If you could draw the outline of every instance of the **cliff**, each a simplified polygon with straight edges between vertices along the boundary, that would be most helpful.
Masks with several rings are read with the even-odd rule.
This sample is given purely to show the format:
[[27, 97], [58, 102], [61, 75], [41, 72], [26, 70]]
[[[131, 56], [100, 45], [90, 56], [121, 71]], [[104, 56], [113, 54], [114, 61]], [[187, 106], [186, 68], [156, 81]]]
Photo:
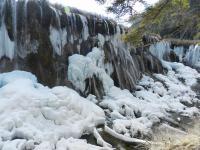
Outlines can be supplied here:
[[[114, 79], [115, 85], [125, 89], [133, 90], [137, 81], [141, 76], [141, 71], [138, 65], [140, 60], [141, 59], [133, 59], [129, 52], [131, 48], [130, 46], [121, 40], [122, 35], [125, 34], [125, 28], [112, 20], [96, 15], [94, 15], [71, 8], [67, 8], [57, 5], [53, 5], [44, 0], [24, 0], [20, 1], [10, 0], [4, 0], [0, 2], [1, 17], [0, 24], [0, 72], [6, 72], [18, 69], [21, 70], [29, 71], [36, 75], [41, 83], [49, 86], [64, 85], [77, 89], [68, 79], [67, 75], [68, 73], [68, 57], [74, 54], [86, 55], [91, 52], [93, 47], [101, 48], [105, 54], [105, 64], [109, 64], [111, 67], [107, 68], [107, 72], [111, 72], [110, 76]], [[100, 81], [97, 77], [92, 76], [85, 81], [91, 88], [84, 87], [90, 91], [79, 91], [82, 95], [86, 96], [91, 93], [101, 98], [104, 94]], [[93, 88], [98, 89], [99, 94], [92, 90]], [[100, 84], [96, 84], [97, 81]]]

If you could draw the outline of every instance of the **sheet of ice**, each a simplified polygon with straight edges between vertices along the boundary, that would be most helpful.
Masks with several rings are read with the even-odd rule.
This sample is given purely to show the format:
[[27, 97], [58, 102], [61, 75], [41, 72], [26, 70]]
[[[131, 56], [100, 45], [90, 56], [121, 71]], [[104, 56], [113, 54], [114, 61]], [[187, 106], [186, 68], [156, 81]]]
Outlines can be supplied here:
[[80, 140], [76, 140], [68, 141], [68, 138], [72, 137], [75, 138], [79, 138], [82, 134], [87, 133], [93, 132], [94, 127], [99, 124], [103, 124], [105, 118], [103, 110], [99, 107], [93, 103], [84, 98], [79, 96], [79, 94], [72, 90], [66, 87], [55, 87], [51, 89], [40, 84], [36, 82], [37, 80], [35, 76], [30, 73], [23, 72], [17, 71], [13, 71], [15, 72], [5, 73], [0, 75], [0, 81], [3, 83], [0, 89], [0, 147], [4, 150], [12, 150], [17, 149], [21, 150], [25, 146], [32, 146], [39, 150], [45, 150], [39, 147], [45, 147], [46, 150], [50, 149], [57, 144], [60, 139], [64, 138], [65, 143], [69, 143], [69, 149], [75, 147], [79, 147], [74, 143], [83, 143], [85, 149], [90, 146], [86, 143]]
[[199, 45], [193, 46], [194, 45], [190, 46], [190, 47], [187, 53], [186, 54], [185, 61], [190, 65], [196, 67], [200, 67], [200, 46]]
[[82, 23], [83, 25], [82, 34], [82, 38], [85, 40], [87, 40], [89, 36], [88, 22], [86, 17], [82, 15], [79, 15]]
[[178, 57], [180, 62], [182, 62], [184, 57], [184, 47], [174, 47], [174, 49], [173, 49], [175, 53]]
[[179, 62], [184, 62], [188, 65], [190, 66], [199, 68], [200, 66], [200, 47], [197, 43], [197, 45], [191, 45], [188, 50], [182, 46], [180, 46], [172, 48], [169, 46], [171, 46], [170, 42], [164, 41], [163, 39], [163, 41], [153, 44], [150, 46], [149, 50], [151, 53], [152, 54], [160, 60], [163, 60], [164, 58], [164, 56], [166, 56], [170, 54], [170, 51], [172, 51], [178, 56], [179, 60]]
[[152, 44], [149, 49], [149, 50], [152, 54], [153, 55], [159, 59], [162, 60], [165, 54], [169, 54], [171, 50], [170, 45], [170, 43], [166, 41], [162, 41], [155, 44]]
[[62, 49], [67, 42], [67, 33], [66, 29], [62, 29], [61, 31], [61, 29], [57, 29], [51, 26], [50, 27], [50, 40], [53, 47], [54, 51], [57, 55], [61, 55], [62, 53]]
[[4, 56], [8, 57], [9, 59], [13, 59], [14, 55], [14, 51], [15, 45], [14, 41], [11, 41], [8, 35], [8, 31], [7, 30], [4, 22], [2, 20], [2, 23], [0, 25], [0, 58]]

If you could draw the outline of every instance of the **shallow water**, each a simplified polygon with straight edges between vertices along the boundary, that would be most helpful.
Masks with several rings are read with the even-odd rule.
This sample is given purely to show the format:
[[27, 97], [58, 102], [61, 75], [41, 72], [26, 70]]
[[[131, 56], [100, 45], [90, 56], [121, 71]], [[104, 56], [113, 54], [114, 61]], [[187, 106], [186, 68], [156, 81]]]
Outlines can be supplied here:
[[[200, 150], [200, 121], [198, 117], [194, 118], [188, 118], [187, 116], [183, 116], [180, 114], [170, 112], [172, 118], [176, 124], [172, 124], [168, 123], [172, 126], [172, 128], [166, 129], [162, 129], [157, 126], [154, 128], [159, 128], [154, 130], [154, 136], [153, 134], [152, 144], [147, 146], [143, 145], [139, 145], [131, 143], [127, 143], [117, 139], [114, 137], [103, 131], [103, 127], [101, 127], [101, 129], [100, 134], [105, 141], [109, 143], [117, 150]], [[200, 79], [198, 79], [197, 84], [192, 87], [192, 90], [197, 94], [197, 98], [200, 98]], [[93, 135], [86, 135], [82, 136], [83, 139], [87, 139], [88, 142], [92, 144], [97, 145], [96, 140]], [[196, 103], [191, 105], [191, 107], [195, 106], [200, 109], [200, 103]]]
[[167, 132], [163, 130], [158, 131], [158, 133], [154, 135], [154, 138], [153, 143], [151, 146], [150, 150], [200, 150], [200, 121], [196, 121], [189, 127], [188, 125], [186, 128], [186, 133], [176, 132]]
[[[182, 125], [182, 130], [184, 127], [184, 131], [169, 126], [165, 124], [163, 127], [158, 127], [154, 132], [152, 143], [148, 145], [140, 145], [132, 143], [122, 142], [124, 141], [119, 140], [102, 130], [99, 132], [102, 137], [105, 141], [109, 143], [117, 150], [200, 150], [200, 120], [196, 118], [199, 121], [192, 122], [188, 122], [184, 125]], [[93, 135], [86, 135], [82, 136], [82, 139], [86, 139], [90, 144], [97, 145], [96, 140]]]

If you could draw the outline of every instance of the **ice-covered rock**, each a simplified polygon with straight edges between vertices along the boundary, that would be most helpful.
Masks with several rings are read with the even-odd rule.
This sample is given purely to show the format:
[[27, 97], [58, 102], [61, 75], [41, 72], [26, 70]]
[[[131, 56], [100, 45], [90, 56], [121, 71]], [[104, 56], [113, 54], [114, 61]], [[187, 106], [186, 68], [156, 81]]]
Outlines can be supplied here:
[[[168, 70], [167, 75], [159, 74], [155, 74], [153, 75], [155, 79], [144, 74], [143, 77], [140, 81], [135, 92], [131, 93], [130, 91], [125, 89], [123, 90], [117, 87], [112, 84], [112, 80], [108, 74], [106, 74], [104, 66], [102, 64], [104, 58], [101, 50], [96, 48], [86, 56], [74, 55], [70, 57], [70, 61], [69, 67], [70, 73], [68, 77], [72, 82], [75, 86], [83, 91], [85, 90], [85, 80], [95, 74], [100, 79], [104, 86], [107, 92], [100, 103], [100, 105], [105, 111], [109, 118], [107, 121], [111, 126], [113, 130], [116, 134], [121, 134], [129, 138], [137, 137], [144, 138], [149, 138], [152, 134], [152, 129], [155, 124], [158, 124], [162, 121], [169, 123], [176, 124], [176, 118], [174, 121], [173, 113], [174, 113], [183, 117], [184, 116], [191, 118], [196, 115], [200, 113], [198, 109], [194, 104], [199, 102], [199, 99], [196, 98], [196, 93], [191, 90], [192, 86], [197, 83], [197, 79], [200, 78], [200, 74], [196, 70], [186, 66], [180, 63], [163, 61], [161, 55], [165, 54], [164, 53], [164, 49], [162, 54], [159, 54], [162, 61], [162, 66]], [[102, 78], [102, 74], [105, 78]]]
[[198, 45], [194, 46], [190, 46], [190, 47], [187, 53], [186, 54], [185, 60], [187, 63], [188, 64], [194, 67], [200, 68], [200, 46]]
[[171, 49], [170, 47], [170, 43], [165, 41], [161, 41], [155, 44], [152, 44], [149, 49], [150, 52], [156, 57], [161, 60], [169, 54]]
[[145, 138], [151, 136], [152, 132], [152, 128], [155, 124], [159, 124], [161, 121], [164, 122], [174, 124], [178, 124], [176, 119], [174, 118], [173, 114], [177, 114], [179, 116], [191, 118], [196, 115], [200, 115], [200, 110], [194, 105], [200, 102], [200, 101], [197, 97], [196, 93], [192, 91], [191, 86], [197, 83], [197, 79], [200, 78], [200, 74], [196, 70], [179, 63], [164, 62], [168, 69], [168, 73], [166, 75], [160, 74], [154, 74], [154, 78], [156, 78], [156, 80], [148, 76], [144, 75], [139, 83], [138, 87], [138, 91], [134, 92], [133, 95], [127, 90], [122, 90], [116, 87], [112, 87], [109, 92], [104, 98], [104, 100], [99, 104], [105, 109], [107, 109], [106, 113], [110, 114], [109, 116], [111, 121], [108, 123], [112, 125], [113, 130], [118, 133], [130, 138], [135, 137]]
[[[36, 77], [30, 73], [17, 71], [8, 73], [0, 74], [0, 83], [2, 83], [0, 89], [0, 132], [1, 146], [3, 150], [17, 148], [15, 149], [20, 149], [20, 147], [25, 147], [31, 140], [34, 144], [32, 145], [42, 149], [38, 147], [45, 147], [45, 149], [51, 149], [51, 146], [56, 144], [63, 137], [66, 141], [65, 143], [69, 142], [70, 147], [70, 140], [66, 140], [71, 137], [76, 138], [80, 138], [84, 134], [93, 132], [93, 129], [96, 125], [103, 124], [105, 118], [103, 110], [88, 100], [82, 97], [76, 92], [66, 87], [55, 87], [51, 89], [42, 85], [38, 83]], [[77, 147], [72, 143], [71, 147]], [[75, 141], [73, 142], [82, 142], [81, 140]], [[43, 143], [45, 141], [51, 145]], [[87, 143], [85, 143], [85, 147], [87, 147]], [[39, 144], [41, 146], [35, 146]]]
[[[189, 48], [182, 46], [175, 46], [172, 48], [171, 42], [165, 41], [164, 40], [157, 43], [151, 45], [149, 49], [150, 53], [156, 57], [160, 60], [164, 60], [173, 61], [174, 58], [169, 58], [172, 57], [176, 57], [179, 59], [175, 61], [181, 62], [185, 64], [198, 69], [200, 68], [200, 47], [197, 43], [197, 45], [190, 45]], [[171, 56], [171, 55], [175, 55], [176, 56]]]
[[80, 90], [81, 92], [85, 92], [86, 88], [86, 79], [91, 78], [95, 75], [102, 83], [103, 85], [103, 91], [107, 93], [112, 86], [114, 86], [113, 80], [110, 77], [106, 72], [104, 68], [104, 52], [101, 50], [97, 48], [93, 48], [92, 52], [88, 53], [88, 55], [86, 56], [84, 56], [76, 54], [69, 57], [68, 77], [68, 79], [73, 83], [77, 90]]
[[0, 58], [2, 58], [4, 56], [10, 59], [11, 61], [14, 57], [15, 51], [14, 47], [15, 49], [15, 45], [14, 41], [11, 40], [8, 34], [8, 32], [6, 28], [5, 23], [1, 23], [0, 26]]

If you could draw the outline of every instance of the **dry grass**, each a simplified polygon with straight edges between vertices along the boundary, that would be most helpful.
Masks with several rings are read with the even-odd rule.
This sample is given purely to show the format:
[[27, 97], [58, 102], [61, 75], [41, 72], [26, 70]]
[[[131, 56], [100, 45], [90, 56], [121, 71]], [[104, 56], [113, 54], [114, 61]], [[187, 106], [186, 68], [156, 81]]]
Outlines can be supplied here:
[[168, 132], [164, 131], [164, 132], [162, 131], [154, 137], [154, 141], [152, 145], [151, 146], [150, 150], [200, 150], [200, 122], [196, 122], [193, 127], [192, 127], [188, 129], [186, 134], [179, 132], [174, 131]]

